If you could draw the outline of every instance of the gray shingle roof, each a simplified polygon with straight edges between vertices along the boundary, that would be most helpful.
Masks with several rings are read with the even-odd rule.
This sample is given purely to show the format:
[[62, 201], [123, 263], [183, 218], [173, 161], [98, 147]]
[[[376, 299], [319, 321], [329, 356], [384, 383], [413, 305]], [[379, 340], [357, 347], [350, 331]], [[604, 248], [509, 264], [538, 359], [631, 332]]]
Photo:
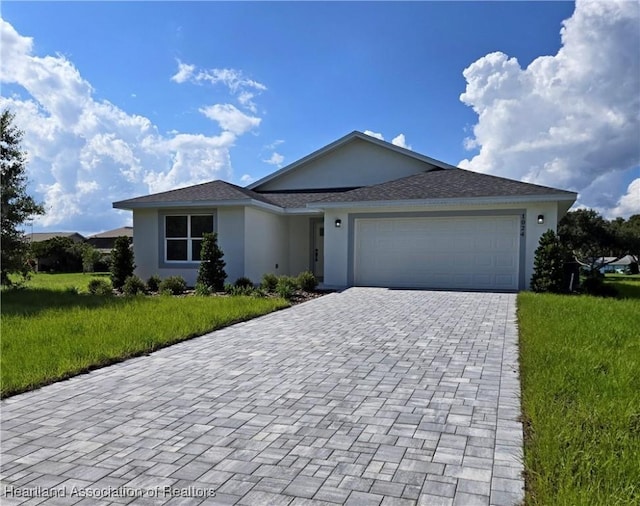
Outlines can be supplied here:
[[41, 242], [49, 240], [56, 237], [69, 238], [73, 239], [76, 242], [81, 242], [85, 240], [85, 238], [83, 235], [76, 232], [37, 232], [33, 233], [26, 233], [25, 235], [30, 241], [35, 242]]
[[200, 202], [244, 200], [253, 199], [271, 204], [271, 202], [263, 196], [251, 190], [220, 180], [214, 181], [178, 189], [134, 198], [113, 203], [115, 207], [125, 207], [131, 204], [156, 204], [161, 205], [165, 203], [188, 202]]
[[381, 201], [492, 197], [551, 196], [576, 197], [576, 193], [456, 168], [454, 169], [437, 169], [372, 186], [342, 191], [308, 191], [261, 193], [219, 180], [174, 190], [135, 198], [114, 203], [114, 207], [126, 208], [130, 205], [156, 205], [160, 207], [164, 204], [227, 201], [245, 202], [251, 199], [284, 208], [301, 208], [310, 203], [319, 203]]
[[344, 189], [340, 191], [332, 190], [333, 191], [296, 192], [283, 192], [263, 193], [262, 195], [267, 198], [276, 205], [285, 208], [300, 208], [305, 207], [308, 203], [320, 201], [332, 196], [350, 190], [348, 189]]
[[322, 199], [322, 202], [348, 202], [433, 199], [460, 198], [534, 196], [546, 195], [575, 197], [576, 193], [567, 191], [470, 171], [457, 169], [438, 169], [371, 186], [331, 195]]
[[115, 238], [123, 236], [132, 237], [133, 235], [133, 227], [129, 226], [124, 226], [126, 227], [121, 227], [116, 229], [110, 230], [100, 233], [95, 234], [90, 236], [89, 239], [102, 238]]

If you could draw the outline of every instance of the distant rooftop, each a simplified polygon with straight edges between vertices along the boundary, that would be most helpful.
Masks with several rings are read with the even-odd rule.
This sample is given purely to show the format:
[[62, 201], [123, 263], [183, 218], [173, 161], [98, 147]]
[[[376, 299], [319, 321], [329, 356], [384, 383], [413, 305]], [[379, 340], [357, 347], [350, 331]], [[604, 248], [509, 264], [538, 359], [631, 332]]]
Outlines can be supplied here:
[[89, 236], [90, 239], [94, 239], [103, 238], [107, 239], [110, 238], [116, 238], [122, 236], [133, 237], [133, 227], [127, 226], [115, 229], [111, 230]]
[[76, 232], [36, 232], [34, 233], [26, 233], [25, 236], [32, 242], [41, 242], [49, 240], [56, 237], [63, 237], [70, 238], [77, 242], [83, 242], [86, 238], [82, 235]]

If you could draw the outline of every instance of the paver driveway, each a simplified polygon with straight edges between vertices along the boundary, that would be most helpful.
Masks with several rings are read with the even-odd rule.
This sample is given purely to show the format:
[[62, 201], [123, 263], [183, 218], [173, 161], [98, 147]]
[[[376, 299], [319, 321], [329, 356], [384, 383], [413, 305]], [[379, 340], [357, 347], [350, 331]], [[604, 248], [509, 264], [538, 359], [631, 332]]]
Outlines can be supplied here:
[[519, 411], [515, 311], [515, 294], [410, 291], [354, 288], [247, 322], [141, 357], [2, 401], [2, 504], [122, 504], [320, 504], [513, 504], [522, 500], [522, 426], [517, 422]]

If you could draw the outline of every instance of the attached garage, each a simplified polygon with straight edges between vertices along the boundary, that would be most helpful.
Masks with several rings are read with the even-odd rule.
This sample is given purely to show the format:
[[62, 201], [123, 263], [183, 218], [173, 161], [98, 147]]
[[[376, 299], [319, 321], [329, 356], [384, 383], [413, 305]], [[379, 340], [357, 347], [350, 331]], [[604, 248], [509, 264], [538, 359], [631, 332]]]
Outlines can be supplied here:
[[358, 218], [354, 220], [353, 277], [355, 286], [407, 287], [447, 289], [502, 290], [516, 290], [520, 288], [520, 216], [516, 215], [498, 216], [459, 216]]

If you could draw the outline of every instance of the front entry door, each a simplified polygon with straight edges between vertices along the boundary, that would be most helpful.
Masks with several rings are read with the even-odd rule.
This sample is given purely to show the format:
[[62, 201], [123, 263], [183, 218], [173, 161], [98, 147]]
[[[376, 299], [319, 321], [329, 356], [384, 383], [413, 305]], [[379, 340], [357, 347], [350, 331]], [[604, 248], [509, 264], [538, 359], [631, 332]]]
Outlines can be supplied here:
[[314, 275], [319, 281], [323, 281], [324, 275], [324, 224], [323, 220], [313, 220], [312, 263], [312, 271]]

